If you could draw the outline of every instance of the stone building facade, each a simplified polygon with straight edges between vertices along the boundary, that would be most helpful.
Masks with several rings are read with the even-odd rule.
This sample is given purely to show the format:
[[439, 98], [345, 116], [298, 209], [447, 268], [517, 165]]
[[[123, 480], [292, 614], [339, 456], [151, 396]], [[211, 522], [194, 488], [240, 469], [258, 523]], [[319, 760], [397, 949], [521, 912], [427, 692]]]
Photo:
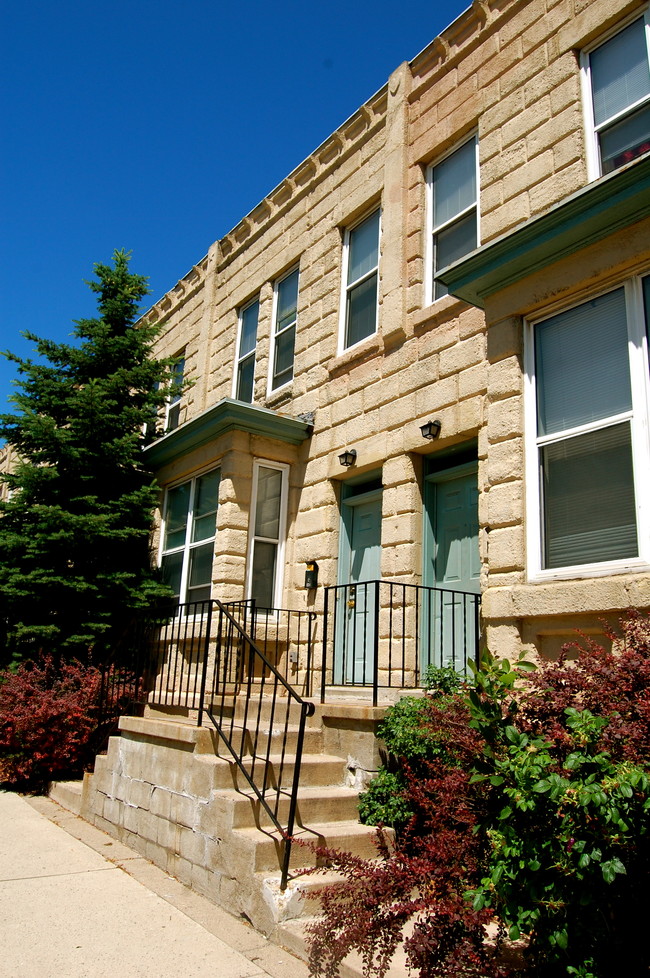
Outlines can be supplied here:
[[[164, 324], [158, 353], [179, 356], [179, 369], [193, 385], [167, 409], [158, 436], [145, 450], [161, 484], [159, 557], [181, 600], [255, 598], [264, 606], [322, 612], [325, 588], [377, 579], [481, 594], [485, 642], [497, 654], [516, 655], [523, 647], [551, 655], [579, 629], [598, 632], [601, 618], [650, 604], [650, 389], [646, 301], [650, 300], [650, 85], [647, 7], [633, 0], [478, 0], [412, 61], [399, 66], [380, 90], [328, 138], [176, 284], [147, 314]], [[318, 587], [304, 586], [307, 563], [318, 564]], [[424, 437], [421, 427], [439, 421], [438, 437]], [[352, 465], [340, 464], [344, 451], [353, 452]]]

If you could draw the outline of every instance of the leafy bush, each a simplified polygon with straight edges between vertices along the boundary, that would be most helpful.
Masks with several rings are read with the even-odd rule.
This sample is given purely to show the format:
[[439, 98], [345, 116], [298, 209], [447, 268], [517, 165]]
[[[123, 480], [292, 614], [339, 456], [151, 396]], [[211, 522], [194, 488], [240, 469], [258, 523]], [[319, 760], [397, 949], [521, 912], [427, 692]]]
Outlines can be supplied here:
[[74, 661], [56, 666], [50, 656], [38, 662], [22, 664], [16, 671], [0, 673], [0, 780], [14, 788], [39, 789], [52, 779], [78, 776], [92, 760], [95, 752], [92, 737], [97, 725], [101, 675], [95, 667]]
[[[411, 920], [411, 935], [404, 942], [408, 963], [422, 978], [523, 975], [548, 978], [570, 975], [598, 978], [647, 973], [650, 956], [643, 925], [650, 860], [650, 621], [634, 613], [624, 621], [613, 651], [588, 640], [575, 662], [572, 648], [531, 675], [529, 663], [499, 661], [486, 654], [474, 668], [472, 683], [457, 693], [426, 697], [426, 708], [400, 707], [387, 726], [401, 731], [394, 742], [416, 750], [412, 765], [405, 765], [402, 801], [415, 813], [392, 847], [381, 837], [379, 862], [328, 853], [331, 863], [343, 871], [346, 883], [325, 896], [323, 916], [311, 932], [311, 968], [314, 975], [333, 976], [349, 949], [361, 951], [367, 975], [383, 975], [403, 933], [404, 924]], [[418, 715], [421, 731], [404, 736], [400, 720]], [[518, 961], [504, 956], [507, 942], [518, 941]], [[492, 923], [491, 940], [486, 940], [486, 924]], [[423, 743], [436, 745], [434, 751], [423, 750]]]
[[403, 774], [390, 771], [382, 767], [370, 783], [366, 791], [361, 793], [359, 797], [359, 817], [362, 824], [375, 825], [383, 824], [396, 829], [400, 829], [413, 817], [413, 812], [405, 798], [406, 780]]

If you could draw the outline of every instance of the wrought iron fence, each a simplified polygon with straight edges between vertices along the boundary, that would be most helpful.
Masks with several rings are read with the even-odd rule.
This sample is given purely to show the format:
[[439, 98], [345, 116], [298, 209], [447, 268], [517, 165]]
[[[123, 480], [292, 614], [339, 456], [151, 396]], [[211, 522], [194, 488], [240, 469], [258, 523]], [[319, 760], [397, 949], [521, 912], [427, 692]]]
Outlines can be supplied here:
[[477, 656], [480, 636], [480, 594], [387, 581], [375, 580], [361, 583], [335, 586], [325, 589], [321, 686], [321, 701], [325, 699], [327, 686], [372, 687], [373, 702], [376, 706], [379, 688], [419, 688], [422, 684], [429, 666], [450, 666], [460, 672], [465, 672], [468, 658]]

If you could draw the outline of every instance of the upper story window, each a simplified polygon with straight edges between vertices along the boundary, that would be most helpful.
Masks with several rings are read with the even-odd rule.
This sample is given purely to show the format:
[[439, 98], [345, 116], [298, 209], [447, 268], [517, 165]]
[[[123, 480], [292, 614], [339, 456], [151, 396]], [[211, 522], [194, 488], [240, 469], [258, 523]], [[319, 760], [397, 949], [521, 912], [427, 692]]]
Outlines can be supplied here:
[[[171, 395], [166, 405], [164, 430], [168, 432], [177, 428], [180, 422], [181, 398], [181, 392], [178, 390]], [[170, 380], [172, 385], [179, 387], [182, 385], [185, 368], [185, 357], [183, 351], [178, 356], [170, 371]]]
[[299, 271], [297, 267], [276, 282], [274, 290], [274, 309], [270, 383], [269, 390], [273, 391], [289, 383], [293, 378], [293, 372], [297, 313]]
[[447, 288], [437, 277], [438, 271], [474, 250], [478, 244], [478, 138], [474, 136], [440, 162], [430, 167], [428, 173], [430, 248], [428, 302], [433, 301], [447, 294]]
[[256, 298], [241, 309], [239, 317], [239, 338], [237, 362], [234, 383], [234, 397], [238, 400], [249, 403], [253, 402], [255, 361], [255, 356], [259, 311], [259, 299]]
[[281, 589], [280, 572], [286, 520], [288, 466], [257, 461], [254, 466], [253, 485], [253, 498], [249, 552], [248, 582], [248, 597], [255, 599], [258, 607], [270, 609], [278, 606]]
[[635, 279], [611, 291], [528, 327], [527, 341], [528, 377], [527, 415], [529, 432], [527, 481], [528, 511], [528, 546], [531, 572], [547, 578], [609, 572], [647, 564], [650, 559], [650, 517], [647, 488], [650, 473], [650, 446], [647, 439], [650, 408], [646, 321], [643, 297], [650, 280]]
[[165, 582], [170, 585], [179, 603], [204, 601], [210, 599], [220, 475], [221, 470], [217, 469], [169, 489], [166, 494], [162, 529], [160, 564]]
[[344, 295], [341, 312], [341, 333], [343, 350], [353, 346], [376, 332], [378, 315], [378, 280], [380, 221], [380, 209], [377, 210], [345, 232], [343, 266]]
[[587, 119], [587, 146], [589, 177], [593, 179], [617, 169], [644, 153], [650, 151], [650, 79], [649, 56], [650, 25], [647, 12], [583, 56], [584, 93]]

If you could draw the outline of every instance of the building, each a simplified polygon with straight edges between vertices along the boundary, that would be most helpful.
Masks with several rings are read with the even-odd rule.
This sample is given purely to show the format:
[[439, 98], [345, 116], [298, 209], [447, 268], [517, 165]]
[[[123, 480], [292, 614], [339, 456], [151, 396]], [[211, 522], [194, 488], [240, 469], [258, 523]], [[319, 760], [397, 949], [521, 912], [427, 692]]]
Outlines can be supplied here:
[[[324, 587], [379, 579], [481, 593], [484, 636], [495, 654], [517, 654], [522, 647], [551, 654], [578, 629], [599, 630], [599, 618], [650, 603], [650, 551], [647, 334], [644, 301], [650, 279], [649, 205], [650, 95], [646, 7], [621, 0], [475, 3], [411, 62], [402, 64], [383, 87], [209, 252], [151, 311], [165, 326], [159, 353], [181, 357], [179, 368], [194, 384], [167, 412], [166, 433], [146, 449], [163, 488], [161, 561], [182, 600], [255, 597], [262, 606], [322, 610]], [[318, 563], [318, 588], [304, 588], [307, 561]], [[420, 426], [439, 420], [439, 437], [425, 440]], [[338, 461], [345, 449], [357, 452], [349, 468]]]
[[[174, 357], [192, 385], [167, 411], [145, 453], [161, 484], [159, 559], [181, 603], [254, 601], [268, 613], [260, 641], [282, 675], [303, 694], [325, 687], [325, 706], [315, 707], [313, 752], [325, 752], [301, 773], [301, 826], [348, 849], [362, 844], [350, 791], [378, 761], [374, 731], [386, 698], [417, 684], [427, 663], [461, 665], [481, 640], [497, 655], [517, 656], [522, 649], [552, 656], [577, 628], [595, 633], [630, 606], [650, 608], [650, 377], [647, 354], [650, 289], [650, 12], [635, 0], [478, 0], [412, 61], [397, 68], [386, 84], [208, 253], [148, 314], [165, 323], [157, 352]], [[231, 790], [253, 756], [265, 755], [264, 784], [279, 725], [276, 693], [227, 704], [215, 724], [239, 717], [243, 732], [237, 772], [215, 756], [215, 732], [169, 721], [198, 706], [197, 664], [185, 641], [205, 624], [195, 608], [179, 612], [167, 648], [174, 662], [151, 695], [149, 716], [127, 719], [86, 789], [83, 812], [180, 878], [274, 934], [281, 920], [299, 912], [267, 879], [277, 851], [257, 849], [260, 807], [243, 833], [242, 795]], [[208, 702], [240, 683], [241, 658], [232, 674], [222, 665]], [[294, 642], [288, 613], [306, 616], [317, 642]], [[250, 727], [268, 732], [267, 747], [247, 747], [243, 739]], [[314, 828], [327, 806], [347, 823]], [[311, 780], [318, 765], [330, 781]], [[348, 686], [367, 698], [352, 703]]]

